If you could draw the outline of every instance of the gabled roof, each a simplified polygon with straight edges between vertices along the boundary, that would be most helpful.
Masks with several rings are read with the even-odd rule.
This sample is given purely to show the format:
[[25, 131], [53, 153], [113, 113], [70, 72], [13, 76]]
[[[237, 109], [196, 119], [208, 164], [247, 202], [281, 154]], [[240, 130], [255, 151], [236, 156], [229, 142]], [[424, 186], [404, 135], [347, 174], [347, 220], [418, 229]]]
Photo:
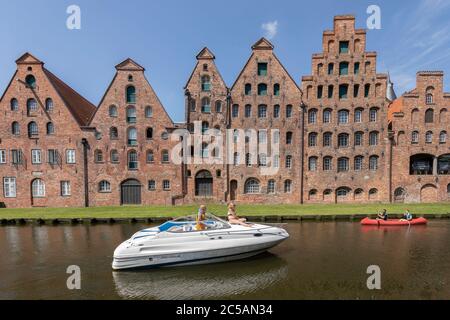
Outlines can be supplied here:
[[24, 54], [15, 61], [17, 65], [18, 64], [38, 64], [43, 65], [44, 63], [28, 52], [27, 52]]
[[127, 58], [127, 59], [115, 66], [116, 70], [127, 71], [145, 71], [145, 68], [140, 65], [130, 58]]
[[257, 41], [252, 47], [253, 50], [273, 50], [274, 48], [273, 44], [265, 38], [263, 37]]
[[88, 123], [92, 114], [95, 112], [96, 108], [95, 106], [79, 94], [69, 86], [49, 71], [43, 67], [43, 70], [46, 75], [48, 79], [63, 101], [73, 116], [80, 126], [86, 126]]
[[208, 49], [210, 48], [205, 47], [196, 55], [197, 60], [204, 59], [215, 59], [215, 55]]

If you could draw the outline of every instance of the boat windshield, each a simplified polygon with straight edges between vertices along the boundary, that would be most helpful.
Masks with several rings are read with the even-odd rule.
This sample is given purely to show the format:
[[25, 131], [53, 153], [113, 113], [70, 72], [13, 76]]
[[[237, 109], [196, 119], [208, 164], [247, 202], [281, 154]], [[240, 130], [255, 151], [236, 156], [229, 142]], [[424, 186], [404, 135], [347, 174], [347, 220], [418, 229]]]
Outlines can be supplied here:
[[170, 221], [168, 221], [158, 227], [161, 232], [175, 232], [179, 233], [184, 232], [203, 231], [218, 230], [231, 228], [229, 223], [214, 215], [207, 212], [205, 220], [200, 222], [201, 228], [198, 227], [196, 219], [196, 215], [192, 215], [178, 218]]

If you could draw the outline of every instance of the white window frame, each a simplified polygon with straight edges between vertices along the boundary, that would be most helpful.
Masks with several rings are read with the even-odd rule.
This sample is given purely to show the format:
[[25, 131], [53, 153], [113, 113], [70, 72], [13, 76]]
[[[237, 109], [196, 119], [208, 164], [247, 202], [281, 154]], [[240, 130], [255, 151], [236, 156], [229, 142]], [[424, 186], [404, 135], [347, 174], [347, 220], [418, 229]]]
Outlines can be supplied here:
[[45, 184], [43, 180], [41, 179], [35, 179], [32, 183], [32, 197], [35, 198], [41, 198], [45, 197]]
[[74, 149], [67, 149], [66, 152], [66, 163], [69, 164], [75, 164], [76, 162], [76, 150]]
[[31, 152], [31, 158], [32, 164], [42, 164], [42, 151], [39, 149], [32, 149]]
[[6, 153], [7, 153], [5, 149], [0, 149], [0, 164], [6, 164]]
[[17, 189], [16, 178], [14, 177], [4, 177], [3, 180], [3, 189], [4, 197], [7, 198], [16, 198], [17, 194]]
[[71, 196], [71, 188], [70, 181], [62, 181], [60, 183], [60, 187], [61, 191], [60, 193], [62, 197], [66, 197]]

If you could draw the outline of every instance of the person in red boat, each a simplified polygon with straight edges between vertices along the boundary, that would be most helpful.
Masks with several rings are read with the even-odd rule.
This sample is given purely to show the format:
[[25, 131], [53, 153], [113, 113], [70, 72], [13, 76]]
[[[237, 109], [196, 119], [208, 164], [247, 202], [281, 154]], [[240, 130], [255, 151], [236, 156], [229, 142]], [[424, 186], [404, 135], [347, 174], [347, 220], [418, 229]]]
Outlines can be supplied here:
[[388, 219], [388, 214], [386, 209], [383, 209], [383, 211], [377, 215], [377, 220], [382, 220], [387, 221]]

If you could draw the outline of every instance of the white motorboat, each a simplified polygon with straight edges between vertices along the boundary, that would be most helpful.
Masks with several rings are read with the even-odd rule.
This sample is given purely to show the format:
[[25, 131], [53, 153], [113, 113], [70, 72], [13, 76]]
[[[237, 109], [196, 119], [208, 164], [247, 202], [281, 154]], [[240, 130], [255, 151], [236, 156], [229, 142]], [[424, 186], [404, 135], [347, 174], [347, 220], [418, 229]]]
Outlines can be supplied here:
[[250, 257], [263, 252], [275, 246], [290, 236], [284, 229], [278, 227], [253, 223], [248, 226], [231, 224], [211, 214], [207, 214], [205, 220], [201, 221], [201, 229], [197, 224], [195, 216], [184, 217], [169, 221], [159, 226], [142, 230], [136, 233], [128, 240], [119, 245], [114, 252], [112, 268], [116, 270], [123, 269], [156, 267], [201, 264], [228, 261]]

